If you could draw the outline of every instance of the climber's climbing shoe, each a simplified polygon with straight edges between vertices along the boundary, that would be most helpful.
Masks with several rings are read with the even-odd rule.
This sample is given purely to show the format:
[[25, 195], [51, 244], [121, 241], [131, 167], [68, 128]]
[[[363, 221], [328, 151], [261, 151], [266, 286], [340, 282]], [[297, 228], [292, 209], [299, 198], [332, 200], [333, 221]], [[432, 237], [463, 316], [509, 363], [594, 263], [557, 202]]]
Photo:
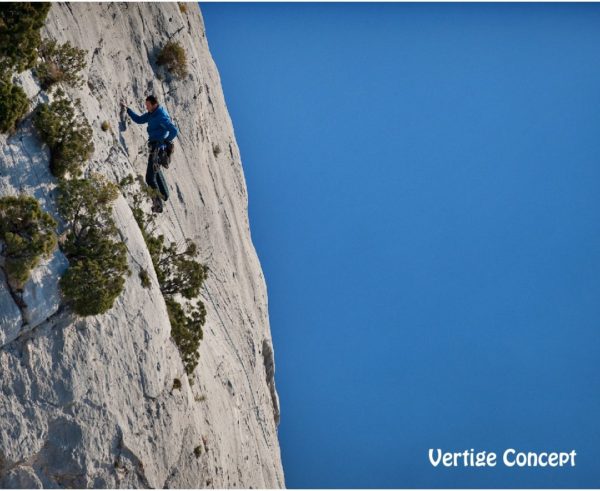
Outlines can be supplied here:
[[162, 200], [159, 198], [154, 198], [153, 202], [152, 211], [152, 212], [157, 213], [162, 213], [163, 211], [163, 207]]

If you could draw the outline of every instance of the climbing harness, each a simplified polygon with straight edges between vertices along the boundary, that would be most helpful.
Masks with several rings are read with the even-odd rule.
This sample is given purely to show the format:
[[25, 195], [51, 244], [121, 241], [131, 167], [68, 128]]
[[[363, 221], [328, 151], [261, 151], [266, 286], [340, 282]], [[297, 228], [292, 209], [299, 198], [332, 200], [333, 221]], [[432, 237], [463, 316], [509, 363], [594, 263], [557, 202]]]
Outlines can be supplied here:
[[170, 163], [170, 157], [173, 152], [173, 148], [174, 146], [172, 142], [157, 143], [150, 143], [151, 153], [151, 159], [153, 166], [154, 172], [157, 172], [161, 166], [168, 170]]

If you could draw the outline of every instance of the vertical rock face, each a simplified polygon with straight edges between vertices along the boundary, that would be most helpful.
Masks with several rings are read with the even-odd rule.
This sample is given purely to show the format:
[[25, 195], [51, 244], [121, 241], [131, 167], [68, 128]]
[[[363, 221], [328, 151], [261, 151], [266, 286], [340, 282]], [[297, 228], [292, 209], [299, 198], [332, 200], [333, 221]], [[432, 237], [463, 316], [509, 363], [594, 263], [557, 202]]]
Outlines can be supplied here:
[[[140, 113], [147, 93], [155, 93], [181, 130], [167, 178], [171, 196], [158, 220], [159, 232], [180, 244], [188, 237], [198, 245], [201, 261], [211, 269], [201, 295], [208, 311], [198, 366], [189, 385], [177, 348], [170, 338], [169, 320], [144, 239], [123, 196], [114, 205], [114, 217], [128, 251], [129, 275], [124, 290], [110, 311], [98, 316], [79, 318], [63, 307], [57, 283], [67, 264], [60, 250], [34, 270], [17, 305], [0, 270], [0, 487], [257, 487], [276, 488], [285, 486], [276, 429], [280, 411], [274, 381], [274, 361], [267, 309], [266, 286], [250, 236], [245, 183], [240, 158], [215, 66], [211, 58], [198, 5], [190, 3], [183, 9], [176, 3], [135, 3], [127, 4], [59, 3], [52, 6], [42, 35], [88, 50], [82, 89], [68, 89], [69, 98], [80, 98], [86, 116], [94, 130], [95, 153], [86, 170], [100, 173], [116, 182], [129, 174], [146, 174], [146, 127], [129, 123], [124, 131], [119, 125], [119, 99], [125, 99]], [[23, 122], [14, 136], [0, 136], [0, 195], [24, 193], [38, 198], [44, 209], [60, 220], [55, 205], [56, 182], [48, 170], [49, 150], [38, 142], [29, 119]], [[156, 53], [170, 38], [179, 42], [187, 52], [189, 75], [183, 80], [170, 80], [155, 63]], [[16, 79], [35, 104], [47, 98], [27, 71]], [[138, 275], [142, 268], [150, 272], [151, 288], [143, 288]], [[101, 122], [108, 121], [113, 130], [102, 132]], [[181, 388], [174, 388], [174, 379], [181, 380]]]

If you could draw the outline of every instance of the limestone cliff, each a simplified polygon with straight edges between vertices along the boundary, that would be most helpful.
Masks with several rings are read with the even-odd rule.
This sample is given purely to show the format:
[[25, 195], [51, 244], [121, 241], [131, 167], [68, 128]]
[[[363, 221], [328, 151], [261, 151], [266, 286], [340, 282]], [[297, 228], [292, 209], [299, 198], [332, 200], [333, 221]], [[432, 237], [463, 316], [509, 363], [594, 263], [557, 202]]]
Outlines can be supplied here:
[[[284, 487], [284, 480], [277, 435], [279, 407], [274, 381], [274, 362], [267, 307], [266, 285], [251, 238], [247, 210], [247, 195], [240, 157], [216, 68], [210, 55], [198, 4], [189, 3], [183, 10], [177, 3], [57, 3], [52, 6], [42, 35], [88, 50], [83, 88], [66, 90], [71, 99], [80, 98], [86, 118], [93, 127], [95, 151], [85, 172], [99, 172], [115, 182], [131, 173], [144, 175], [146, 166], [145, 127], [132, 124], [119, 129], [119, 99], [126, 99], [141, 113], [146, 94], [154, 93], [164, 104], [180, 130], [173, 161], [166, 175], [172, 195], [158, 221], [159, 231], [172, 241], [194, 240], [200, 251], [200, 260], [211, 268], [201, 296], [208, 310], [199, 363], [189, 384], [177, 349], [170, 337], [170, 323], [146, 245], [124, 197], [117, 198], [113, 215], [128, 250], [129, 275], [124, 290], [110, 311], [94, 317], [78, 317], [64, 307], [57, 284], [68, 263], [60, 251], [37, 267], [25, 287], [21, 306], [16, 304], [4, 277], [0, 277], [0, 487]], [[44, 208], [59, 220], [55, 202], [57, 182], [48, 169], [49, 150], [38, 139], [28, 117], [13, 136], [0, 135], [0, 196], [23, 193], [37, 197]], [[155, 62], [157, 50], [172, 38], [186, 49], [190, 74], [183, 80], [165, 80]], [[16, 78], [35, 105], [47, 98], [29, 71]], [[151, 288], [143, 288], [138, 276], [142, 267], [150, 273]], [[101, 131], [101, 122], [108, 121], [113, 131]], [[182, 381], [182, 389], [173, 389], [174, 378]]]

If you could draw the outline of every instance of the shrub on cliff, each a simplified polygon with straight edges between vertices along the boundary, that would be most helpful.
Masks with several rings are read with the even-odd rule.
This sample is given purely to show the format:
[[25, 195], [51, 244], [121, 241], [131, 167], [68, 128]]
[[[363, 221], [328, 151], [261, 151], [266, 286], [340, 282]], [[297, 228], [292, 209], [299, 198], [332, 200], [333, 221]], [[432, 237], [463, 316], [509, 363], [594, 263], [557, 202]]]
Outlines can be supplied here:
[[93, 155], [94, 147], [92, 140], [93, 131], [83, 115], [75, 113], [77, 108], [81, 112], [80, 100], [77, 100], [74, 105], [65, 95], [63, 91], [59, 89], [56, 93], [56, 98], [51, 104], [41, 104], [34, 117], [34, 124], [42, 140], [49, 146], [51, 154], [50, 163], [50, 168], [54, 176], [62, 178], [68, 173], [74, 176], [79, 176], [81, 172], [81, 165]]
[[86, 51], [73, 46], [68, 42], [59, 45], [54, 39], [44, 39], [39, 48], [39, 55], [41, 59], [36, 68], [35, 72], [40, 82], [42, 89], [46, 90], [56, 83], [63, 83], [75, 87], [80, 87], [84, 81], [79, 73], [86, 65], [85, 57]]
[[60, 282], [61, 290], [76, 313], [83, 316], [100, 314], [109, 310], [123, 289], [128, 270], [125, 244], [120, 239], [112, 215], [112, 203], [118, 195], [117, 186], [94, 174], [88, 179], [61, 180], [57, 205], [69, 228], [62, 249], [71, 264]]
[[[130, 202], [130, 208], [147, 244], [152, 232], [150, 229], [154, 227], [153, 216], [146, 213], [143, 209], [143, 202], [151, 202], [156, 197], [160, 196], [159, 191], [148, 186], [145, 182], [143, 177], [139, 175], [135, 178], [131, 173], [119, 182], [119, 186], [123, 194]], [[131, 188], [136, 182], [139, 187], [139, 191], [135, 191]]]
[[0, 132], [7, 133], [14, 131], [16, 125], [25, 115], [29, 108], [29, 101], [25, 93], [21, 87], [12, 84], [8, 75], [0, 75]]
[[165, 300], [171, 325], [171, 335], [178, 348], [187, 374], [192, 374], [198, 363], [199, 359], [198, 348], [203, 337], [203, 332], [202, 327], [205, 323], [206, 311], [203, 303], [199, 301], [197, 305], [187, 306], [186, 310], [182, 305], [171, 297], [167, 296]]
[[163, 234], [156, 237], [151, 237], [148, 245], [162, 293], [166, 295], [174, 295], [179, 294], [188, 299], [192, 299], [198, 296], [208, 271], [207, 267], [199, 263], [195, 258], [197, 250], [196, 245], [188, 239], [183, 250], [173, 242], [166, 245]]
[[31, 270], [36, 267], [43, 256], [49, 256], [56, 246], [57, 241], [55, 233], [56, 222], [49, 214], [43, 211], [35, 198], [27, 196], [5, 196], [0, 199], [0, 239], [3, 243], [1, 252], [5, 259], [5, 264], [4, 268], [9, 282], [15, 289], [21, 289], [29, 277]]
[[[163, 235], [155, 236], [150, 236], [146, 234], [148, 246], [158, 279], [161, 291], [165, 299], [171, 325], [171, 335], [178, 348], [187, 374], [192, 374], [198, 363], [199, 356], [198, 349], [203, 336], [202, 328], [206, 318], [206, 311], [203, 303], [198, 297], [209, 268], [195, 260], [196, 248], [194, 242], [188, 241], [182, 251], [174, 242], [166, 244]], [[183, 303], [177, 300], [178, 295], [190, 300], [197, 298], [196, 304], [188, 303]]]
[[157, 64], [166, 67], [169, 72], [173, 74], [176, 78], [181, 79], [185, 78], [187, 75], [187, 59], [185, 51], [179, 42], [172, 41], [168, 41], [158, 54], [157, 60]]
[[22, 71], [34, 66], [38, 56], [38, 48], [41, 42], [40, 30], [43, 26], [50, 7], [50, 3], [16, 2], [6, 2], [0, 4], [0, 67], [4, 69]]
[[[152, 198], [153, 190], [144, 185], [143, 180], [138, 179], [141, 191], [135, 192], [129, 187], [135, 183], [133, 176], [129, 175], [120, 182], [121, 189], [133, 203], [132, 210], [147, 245], [156, 273], [160, 288], [165, 300], [171, 325], [171, 335], [180, 353], [187, 374], [191, 375], [198, 363], [199, 356], [198, 349], [203, 336], [202, 328], [206, 319], [206, 310], [204, 304], [198, 297], [209, 269], [196, 260], [197, 246], [188, 240], [183, 248], [177, 246], [174, 242], [166, 243], [164, 235], [156, 235], [153, 231], [154, 225], [152, 215], [148, 215], [142, 208], [144, 201]], [[180, 299], [185, 299], [195, 301], [195, 303]]]

